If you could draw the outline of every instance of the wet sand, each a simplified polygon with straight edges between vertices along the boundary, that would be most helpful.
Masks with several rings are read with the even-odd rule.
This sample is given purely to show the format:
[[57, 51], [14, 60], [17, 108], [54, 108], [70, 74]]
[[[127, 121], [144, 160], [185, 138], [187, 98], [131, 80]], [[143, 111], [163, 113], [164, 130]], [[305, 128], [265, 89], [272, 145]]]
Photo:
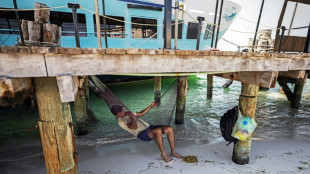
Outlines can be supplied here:
[[[233, 145], [226, 146], [226, 142], [221, 140], [209, 143], [184, 140], [176, 140], [177, 151], [183, 155], [195, 155], [198, 159], [198, 163], [186, 163], [176, 158], [174, 163], [170, 164], [165, 163], [160, 157], [159, 151], [155, 142], [144, 142], [137, 140], [133, 140], [121, 143], [110, 144], [106, 144], [99, 147], [93, 146], [82, 146], [78, 147], [79, 156], [78, 157], [78, 163], [79, 173], [86, 174], [106, 174], [110, 173], [131, 174], [143, 173], [148, 174], [157, 174], [161, 173], [178, 174], [193, 173], [197, 174], [210, 173], [222, 173], [220, 174], [238, 173], [299, 173], [303, 174], [310, 173], [310, 141], [304, 141], [288, 139], [274, 139], [268, 140], [254, 139], [252, 144], [249, 164], [243, 165], [237, 165], [231, 160], [232, 156]], [[2, 161], [0, 164], [0, 173], [5, 174], [39, 174], [46, 173], [44, 162], [40, 157], [42, 155], [38, 155], [22, 160], [14, 161]], [[165, 139], [165, 148], [169, 154], [169, 145]]]

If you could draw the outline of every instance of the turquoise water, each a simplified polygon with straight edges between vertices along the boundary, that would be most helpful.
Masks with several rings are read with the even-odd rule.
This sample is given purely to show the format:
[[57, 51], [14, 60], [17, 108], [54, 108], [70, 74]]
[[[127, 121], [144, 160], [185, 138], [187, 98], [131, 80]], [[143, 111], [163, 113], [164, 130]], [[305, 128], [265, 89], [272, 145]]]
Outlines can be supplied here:
[[[206, 100], [207, 80], [205, 75], [189, 76], [189, 89], [186, 104], [186, 109], [184, 125], [171, 125], [175, 128], [176, 138], [181, 139], [203, 141], [207, 141], [221, 137], [219, 126], [219, 119], [227, 110], [238, 104], [238, 100], [241, 90], [241, 86], [240, 82], [234, 82], [230, 87], [225, 89], [221, 87], [225, 82], [225, 79], [215, 77], [214, 81], [213, 100]], [[301, 106], [299, 110], [291, 109], [290, 104], [284, 95], [279, 93], [279, 86], [273, 89], [259, 91], [258, 101], [256, 113], [256, 119], [258, 126], [254, 133], [254, 137], [259, 138], [289, 138], [303, 140], [310, 140], [310, 83], [308, 82], [305, 86], [301, 102]], [[0, 107], [0, 152], [7, 148], [20, 147], [32, 144], [39, 144], [40, 137], [38, 131], [30, 129], [36, 125], [36, 121], [38, 117], [38, 113], [36, 108], [19, 108]], [[77, 139], [77, 145], [98, 145], [111, 142], [116, 142], [133, 139], [131, 135], [121, 129], [118, 125], [114, 117], [109, 111], [103, 99], [91, 94], [90, 97], [90, 105], [100, 121], [99, 124], [90, 124], [90, 133]], [[153, 100], [153, 80], [147, 80], [133, 83], [115, 84], [107, 85], [111, 90], [132, 111], [140, 111], [150, 104]], [[174, 78], [162, 79], [162, 92], [174, 81]]]

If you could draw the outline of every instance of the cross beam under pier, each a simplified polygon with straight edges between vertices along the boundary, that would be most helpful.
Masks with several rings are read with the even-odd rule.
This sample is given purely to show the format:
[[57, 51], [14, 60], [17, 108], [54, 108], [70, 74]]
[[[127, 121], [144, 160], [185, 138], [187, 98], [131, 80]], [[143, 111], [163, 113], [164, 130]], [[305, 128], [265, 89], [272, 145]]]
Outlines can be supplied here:
[[216, 72], [231, 71], [235, 72], [248, 71], [277, 71], [300, 70], [310, 70], [310, 53], [297, 54], [273, 53], [233, 52], [211, 51], [177, 50], [171, 50], [167, 49], [161, 50], [137, 49], [122, 49], [76, 48], [71, 48], [23, 47], [1, 47], [0, 56], [0, 76], [5, 77], [43, 77], [66, 76], [98, 75], [113, 74], [125, 74], [168, 73], [206, 72]]

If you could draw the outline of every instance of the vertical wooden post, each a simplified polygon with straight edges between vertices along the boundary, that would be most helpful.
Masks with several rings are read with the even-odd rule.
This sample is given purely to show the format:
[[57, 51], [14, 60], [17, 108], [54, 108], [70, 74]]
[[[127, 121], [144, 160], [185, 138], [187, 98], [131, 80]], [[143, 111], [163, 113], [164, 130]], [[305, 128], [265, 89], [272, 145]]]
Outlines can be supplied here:
[[79, 87], [74, 104], [74, 108], [76, 117], [76, 122], [77, 134], [80, 135], [84, 135], [88, 133], [87, 113], [86, 95], [85, 84], [85, 78], [84, 81]]
[[[239, 107], [241, 111], [241, 113], [245, 116], [249, 116], [253, 118], [255, 118], [255, 112], [256, 108], [258, 91], [259, 87], [258, 86], [244, 83], [242, 83], [242, 87], [241, 94], [239, 98]], [[239, 164], [247, 164], [249, 161], [250, 149], [251, 147], [252, 135], [249, 137], [244, 141], [238, 141], [238, 142], [234, 144], [232, 160], [236, 163]]]
[[175, 39], [174, 42], [174, 49], [177, 49], [178, 47], [178, 24], [179, 8], [179, 3], [177, 0], [175, 3], [175, 27], [174, 25], [175, 29], [174, 38]]
[[159, 106], [160, 104], [161, 88], [161, 78], [160, 76], [158, 77], [154, 77], [154, 101], [156, 101]]
[[211, 100], [212, 99], [213, 85], [213, 75], [208, 74], [207, 77], [207, 99]]
[[184, 124], [184, 117], [185, 109], [186, 99], [188, 83], [188, 78], [183, 76], [184, 77], [179, 77], [178, 82], [177, 98], [176, 107], [175, 124]]
[[301, 99], [302, 93], [304, 86], [304, 85], [306, 82], [306, 81], [308, 74], [306, 73], [304, 77], [304, 79], [301, 79], [303, 80], [297, 82], [294, 87], [294, 91], [293, 96], [291, 103], [291, 107], [295, 109], [298, 109], [300, 105], [300, 101]]
[[99, 11], [98, 0], [94, 0], [95, 2], [95, 13], [96, 11], [95, 16], [96, 22], [97, 36], [98, 44], [98, 48], [102, 48], [101, 33], [100, 20]]
[[48, 174], [55, 173], [78, 173], [77, 166], [77, 161], [75, 147], [74, 135], [72, 125], [72, 121], [70, 107], [69, 103], [61, 103], [59, 92], [57, 84], [56, 78], [52, 77], [46, 78], [34, 78], [35, 91], [39, 113], [38, 127], [39, 127], [45, 162]]

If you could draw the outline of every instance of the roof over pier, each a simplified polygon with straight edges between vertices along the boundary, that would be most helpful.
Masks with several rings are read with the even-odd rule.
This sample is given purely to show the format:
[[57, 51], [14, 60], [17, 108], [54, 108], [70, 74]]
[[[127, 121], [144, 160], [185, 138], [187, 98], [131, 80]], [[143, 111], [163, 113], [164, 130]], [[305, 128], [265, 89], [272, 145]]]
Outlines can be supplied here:
[[271, 53], [235, 52], [209, 51], [176, 50], [125, 49], [121, 49], [75, 48], [64, 48], [60, 47], [56, 48], [46, 47], [1, 47], [0, 58], [0, 76], [5, 77], [43, 77], [66, 76], [96, 75], [115, 74], [124, 74], [171, 73], [215, 72], [241, 71], [277, 71], [300, 70], [310, 70], [310, 53], [304, 53], [301, 54]]

